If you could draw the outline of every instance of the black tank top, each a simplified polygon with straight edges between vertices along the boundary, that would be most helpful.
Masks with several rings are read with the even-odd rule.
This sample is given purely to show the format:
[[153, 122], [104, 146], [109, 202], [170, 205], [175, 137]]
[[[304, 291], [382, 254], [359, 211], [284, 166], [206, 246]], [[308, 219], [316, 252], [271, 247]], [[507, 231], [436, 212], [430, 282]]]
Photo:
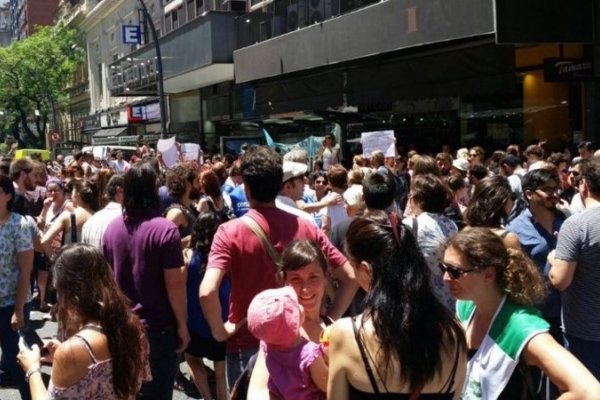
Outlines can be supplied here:
[[415, 397], [410, 397], [415, 395], [411, 393], [381, 393], [377, 385], [375, 377], [368, 359], [366, 350], [358, 333], [355, 316], [352, 320], [353, 331], [365, 368], [373, 389], [374, 393], [360, 391], [351, 385], [349, 385], [349, 396], [350, 400], [408, 400], [412, 398], [432, 400], [452, 400], [454, 396], [454, 391], [451, 391], [454, 385], [456, 371], [459, 358], [459, 347], [457, 347], [453, 368], [444, 388], [446, 388], [446, 392], [442, 393], [422, 393]]

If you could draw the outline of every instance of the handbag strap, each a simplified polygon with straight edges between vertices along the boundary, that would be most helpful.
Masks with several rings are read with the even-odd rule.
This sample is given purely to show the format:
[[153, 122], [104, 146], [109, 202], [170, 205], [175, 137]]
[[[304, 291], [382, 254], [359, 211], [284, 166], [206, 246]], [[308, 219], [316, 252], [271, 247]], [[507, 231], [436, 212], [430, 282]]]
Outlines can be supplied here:
[[274, 263], [277, 264], [279, 263], [281, 257], [270, 241], [267, 237], [264, 231], [256, 221], [250, 216], [246, 214], [241, 219], [249, 228], [260, 240], [264, 248], [267, 252]]

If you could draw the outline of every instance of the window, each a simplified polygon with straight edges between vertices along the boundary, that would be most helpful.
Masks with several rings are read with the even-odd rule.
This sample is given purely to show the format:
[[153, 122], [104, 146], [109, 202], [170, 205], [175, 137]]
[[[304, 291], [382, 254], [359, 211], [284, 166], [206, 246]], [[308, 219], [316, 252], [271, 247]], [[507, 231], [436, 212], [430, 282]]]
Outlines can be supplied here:
[[175, 10], [172, 11], [172, 26], [173, 30], [177, 29], [179, 26], [179, 16], [181, 9], [181, 7], [180, 7]]
[[195, 0], [196, 10], [196, 16], [200, 16], [204, 11], [204, 0]]
[[100, 63], [97, 66], [98, 86], [99, 89], [98, 94], [98, 98], [101, 99], [103, 98], [104, 87], [103, 82], [104, 84], [103, 73], [103, 65], [104, 64]]
[[173, 29], [172, 24], [172, 18], [170, 13], [166, 15], [165, 20], [165, 33], [169, 33]]
[[197, 16], [195, 12], [195, 0], [188, 0], [187, 3], [187, 21], [191, 21], [193, 19]]

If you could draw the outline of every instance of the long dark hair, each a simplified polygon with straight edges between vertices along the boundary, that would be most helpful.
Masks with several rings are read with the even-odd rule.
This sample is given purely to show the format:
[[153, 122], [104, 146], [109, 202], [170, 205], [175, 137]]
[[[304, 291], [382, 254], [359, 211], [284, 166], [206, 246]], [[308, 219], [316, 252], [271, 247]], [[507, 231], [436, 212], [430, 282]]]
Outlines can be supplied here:
[[190, 247], [195, 251], [201, 253], [204, 257], [205, 260], [210, 250], [215, 233], [223, 221], [220, 215], [213, 211], [210, 210], [200, 213], [193, 226], [190, 241]]
[[116, 285], [107, 262], [102, 253], [95, 246], [79, 243], [64, 246], [59, 253], [53, 267], [53, 283], [58, 293], [57, 311], [59, 329], [68, 337], [72, 336], [88, 321], [96, 321], [100, 323], [107, 339], [113, 368], [113, 383], [115, 392], [119, 398], [129, 398], [138, 392], [148, 350], [143, 328], [137, 316], [131, 312], [131, 303]]
[[158, 177], [154, 168], [147, 162], [135, 163], [125, 174], [123, 186], [124, 192], [123, 209], [126, 215], [134, 215], [137, 213], [143, 213], [152, 210], [158, 210], [160, 202], [158, 194]]
[[350, 258], [359, 261], [365, 261], [371, 265], [372, 271], [371, 287], [364, 301], [364, 316], [371, 319], [380, 345], [379, 354], [382, 360], [382, 370], [387, 370], [391, 360], [396, 359], [400, 364], [400, 379], [410, 382], [411, 388], [432, 380], [441, 369], [441, 350], [448, 341], [462, 348], [466, 348], [463, 330], [451, 313], [435, 296], [430, 286], [430, 274], [429, 269], [412, 233], [401, 223], [397, 222], [394, 230], [386, 213], [375, 213], [366, 218], [357, 218], [350, 225], [347, 233], [346, 246]]
[[490, 176], [484, 178], [477, 184], [464, 216], [465, 223], [472, 227], [481, 227], [496, 228], [501, 226], [504, 221], [508, 218], [505, 208], [506, 203], [510, 200], [513, 193], [507, 178], [500, 176]]

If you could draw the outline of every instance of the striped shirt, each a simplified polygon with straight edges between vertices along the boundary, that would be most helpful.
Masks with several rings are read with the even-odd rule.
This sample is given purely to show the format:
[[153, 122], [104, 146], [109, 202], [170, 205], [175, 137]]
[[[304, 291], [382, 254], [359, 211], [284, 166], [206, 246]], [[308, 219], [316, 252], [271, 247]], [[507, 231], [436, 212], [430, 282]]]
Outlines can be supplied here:
[[562, 293], [563, 315], [564, 328], [566, 333], [581, 339], [595, 341], [600, 341], [600, 207], [589, 209], [581, 213], [574, 215], [566, 220], [560, 229], [555, 258], [570, 262], [577, 262], [572, 282], [568, 288]]

